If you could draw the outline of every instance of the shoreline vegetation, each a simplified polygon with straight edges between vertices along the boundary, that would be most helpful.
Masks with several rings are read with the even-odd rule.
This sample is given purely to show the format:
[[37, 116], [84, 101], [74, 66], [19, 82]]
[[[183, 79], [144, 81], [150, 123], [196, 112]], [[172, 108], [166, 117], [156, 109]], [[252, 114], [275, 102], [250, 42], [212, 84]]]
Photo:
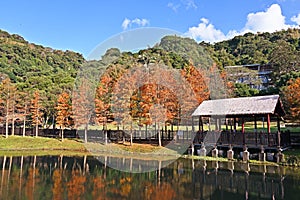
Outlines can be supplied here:
[[[66, 138], [63, 142], [59, 139], [55, 138], [33, 137], [10, 136], [6, 138], [2, 136], [0, 139], [0, 156], [44, 156], [48, 155], [53, 156], [61, 155], [70, 156], [105, 156], [140, 159], [143, 160], [169, 160], [181, 158], [188, 159], [212, 161], [229, 162], [242, 162], [237, 159], [231, 160], [221, 157], [215, 158], [208, 156], [200, 156], [181, 154], [174, 150], [151, 144], [133, 144], [131, 147], [129, 143], [120, 144], [122, 143], [110, 143], [106, 145], [99, 143], [94, 143], [90, 142], [86, 143], [80, 139], [70, 139]], [[282, 163], [277, 163], [266, 161], [267, 162], [262, 162], [250, 159], [249, 164], [258, 165], [278, 165], [299, 167], [300, 151], [299, 149], [292, 149], [285, 152], [286, 161]], [[289, 160], [295, 161], [290, 163]]]

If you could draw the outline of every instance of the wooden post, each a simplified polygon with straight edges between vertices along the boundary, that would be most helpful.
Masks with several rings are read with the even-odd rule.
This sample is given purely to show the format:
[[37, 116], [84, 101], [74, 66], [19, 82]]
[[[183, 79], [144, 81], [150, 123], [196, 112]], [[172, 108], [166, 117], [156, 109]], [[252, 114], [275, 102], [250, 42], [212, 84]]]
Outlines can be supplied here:
[[225, 118], [226, 130], [227, 132], [228, 130], [228, 120], [229, 119]]
[[254, 117], [254, 127], [257, 132], [257, 119], [255, 115]]
[[199, 120], [198, 127], [199, 132], [203, 131], [202, 130], [202, 118], [203, 117], [199, 116]]
[[200, 118], [201, 128], [201, 132], [204, 132], [203, 124], [203, 120], [201, 116]]
[[279, 149], [281, 146], [281, 137], [280, 139], [281, 135], [280, 122], [280, 118], [281, 117], [277, 116], [277, 134], [278, 142], [277, 140], [278, 144], [277, 145]]
[[270, 127], [270, 114], [267, 114], [267, 127], [268, 141], [268, 146], [270, 146], [270, 132], [271, 134]]
[[191, 142], [193, 147], [193, 143], [195, 138], [195, 134], [194, 123], [194, 119], [192, 115], [192, 125], [191, 138]]
[[282, 153], [281, 144], [281, 139], [280, 124], [280, 118], [281, 117], [277, 116], [277, 130], [278, 128], [277, 133], [277, 144], [278, 142], [277, 147], [278, 151], [277, 156], [277, 163], [285, 161], [284, 160], [284, 154]]
[[258, 141], [257, 136], [257, 119], [255, 115], [254, 117], [254, 124], [255, 134], [255, 138], [256, 146]]
[[242, 117], [242, 127], [243, 141], [243, 145], [245, 145], [245, 124], [244, 117]]
[[192, 115], [192, 131], [194, 134], [195, 129], [194, 131], [194, 119]]
[[[188, 136], [189, 132], [188, 131], [188, 127], [186, 125], [186, 138], [188, 141]], [[183, 140], [184, 138], [185, 133], [183, 136]], [[184, 134], [184, 131], [183, 132]]]
[[172, 137], [174, 140], [174, 128], [172, 123], [171, 126]]
[[267, 127], [268, 131], [267, 129], [269, 135], [271, 133], [270, 126], [270, 114], [268, 114], [267, 117]]
[[243, 116], [242, 118], [242, 132], [244, 135], [245, 131], [245, 121]]
[[199, 116], [198, 127], [199, 132], [200, 132], [201, 124], [201, 116]]
[[233, 121], [234, 125], [234, 132], [236, 132], [236, 118], [234, 116], [234, 123]]

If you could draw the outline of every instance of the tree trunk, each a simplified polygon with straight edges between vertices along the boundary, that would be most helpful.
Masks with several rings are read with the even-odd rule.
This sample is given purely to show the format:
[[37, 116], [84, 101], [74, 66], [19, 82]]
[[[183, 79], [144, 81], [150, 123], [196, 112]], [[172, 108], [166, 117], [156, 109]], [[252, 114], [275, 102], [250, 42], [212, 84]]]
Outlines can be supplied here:
[[37, 127], [39, 126], [38, 123], [37, 123], [35, 127], [35, 137], [38, 137], [38, 132], [39, 128]]
[[88, 127], [88, 123], [85, 124], [84, 137], [84, 142], [87, 143], [87, 135]]
[[158, 123], [158, 144], [160, 148], [162, 146], [161, 142], [161, 138], [160, 127]]
[[61, 141], [65, 140], [64, 139], [64, 128], [62, 128], [61, 131]]
[[132, 126], [132, 122], [131, 120], [130, 134], [130, 146], [134, 145], [133, 144], [133, 135]]
[[13, 136], [15, 133], [15, 125], [14, 121], [15, 123], [15, 118], [13, 116], [12, 121], [12, 131], [11, 135]]
[[8, 116], [6, 116], [6, 130], [5, 135], [6, 133], [5, 137], [8, 138], [8, 130], [9, 132], [8, 125]]
[[123, 130], [122, 137], [122, 141], [124, 145], [125, 143], [125, 134], [124, 129], [125, 131], [124, 124], [122, 124], [122, 132]]
[[23, 138], [25, 136], [26, 130], [26, 118], [24, 116], [23, 125]]

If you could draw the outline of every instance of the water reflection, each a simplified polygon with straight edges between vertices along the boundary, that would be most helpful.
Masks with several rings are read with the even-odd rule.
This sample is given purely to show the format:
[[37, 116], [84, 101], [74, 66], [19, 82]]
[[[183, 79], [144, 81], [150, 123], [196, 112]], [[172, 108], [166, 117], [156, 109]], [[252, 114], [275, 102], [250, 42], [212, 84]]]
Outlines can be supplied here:
[[115, 158], [104, 156], [100, 159], [107, 162], [100, 162], [98, 157], [67, 157], [62, 155], [60, 156], [40, 156], [0, 157], [1, 176], [0, 195], [0, 199], [119, 199], [229, 199], [298, 199], [298, 195], [300, 191], [300, 177], [299, 170], [280, 167], [276, 166], [256, 165], [250, 165], [246, 163], [222, 162], [211, 162], [200, 160], [194, 160], [180, 159], [164, 168], [159, 167], [166, 161], [143, 161], [145, 165], [158, 168], [157, 170], [143, 173], [130, 173], [116, 170], [112, 168], [108, 167], [108, 162], [120, 165], [124, 164], [132, 167], [138, 169], [139, 166], [134, 164], [142, 162], [132, 158]]

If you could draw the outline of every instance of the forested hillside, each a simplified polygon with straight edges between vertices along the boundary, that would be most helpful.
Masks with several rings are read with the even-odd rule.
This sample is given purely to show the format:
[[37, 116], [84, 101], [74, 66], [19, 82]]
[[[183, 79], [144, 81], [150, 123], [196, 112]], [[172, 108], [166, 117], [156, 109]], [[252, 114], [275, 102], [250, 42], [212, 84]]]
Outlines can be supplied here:
[[299, 62], [300, 44], [300, 29], [289, 29], [271, 33], [267, 33], [269, 32], [255, 34], [251, 33], [247, 33], [241, 36], [237, 36], [232, 39], [225, 41], [220, 42], [213, 44], [208, 44], [203, 42], [199, 44], [211, 53], [211, 55], [220, 67], [228, 66], [233, 65], [244, 65], [256, 63], [261, 64], [272, 63], [276, 65], [281, 63], [281, 72], [288, 72], [295, 69], [299, 70], [299, 63], [297, 67], [289, 64]]
[[[74, 52], [57, 50], [27, 42], [20, 35], [12, 34], [0, 30], [0, 64], [1, 98], [0, 102], [1, 106], [0, 111], [1, 115], [1, 119], [13, 120], [21, 115], [33, 118], [29, 111], [33, 112], [34, 102], [39, 103], [36, 111], [38, 111], [37, 116], [39, 118], [36, 123], [40, 125], [43, 121], [45, 125], [56, 113], [55, 108], [59, 94], [64, 91], [70, 91], [73, 89], [74, 81], [76, 77], [77, 71], [81, 65], [85, 60], [81, 54]], [[33, 95], [38, 93], [38, 96]]]
[[9, 33], [0, 30], [0, 73], [2, 73], [1, 79], [4, 79], [3, 74], [6, 74], [10, 78], [13, 83], [17, 83], [17, 87], [22, 90], [25, 89], [38, 89], [47, 92], [56, 93], [66, 89], [72, 89], [74, 80], [79, 66], [85, 61], [81, 54], [70, 51], [66, 51], [56, 50], [27, 42], [20, 36], [15, 34], [11, 35]]
[[[155, 104], [162, 104], [167, 111], [167, 123], [176, 123], [180, 120], [178, 114], [180, 109], [180, 93], [163, 86], [146, 82], [141, 88], [132, 88], [136, 82], [135, 75], [144, 76], [140, 70], [146, 70], [150, 73], [153, 66], [157, 65], [166, 67], [159, 70], [155, 68], [160, 74], [154, 73], [153, 77], [159, 75], [164, 77], [166, 82], [173, 79], [164, 73], [170, 69], [177, 71], [191, 89], [197, 104], [213, 95], [208, 89], [214, 74], [219, 67], [221, 78], [224, 82], [224, 86], [228, 86], [228, 95], [221, 94], [219, 97], [273, 94], [281, 94], [288, 113], [295, 118], [299, 117], [300, 105], [295, 99], [300, 99], [299, 94], [300, 86], [296, 80], [300, 75], [300, 29], [289, 29], [273, 33], [260, 33], [256, 34], [248, 33], [242, 36], [237, 36], [232, 39], [212, 44], [202, 42], [198, 43], [192, 39], [175, 36], [166, 36], [154, 47], [135, 52], [122, 52], [114, 48], [108, 50], [101, 60], [87, 62], [81, 54], [75, 52], [56, 50], [27, 42], [20, 36], [0, 31], [0, 83], [1, 98], [0, 105], [1, 124], [14, 124], [14, 120], [30, 120], [30, 126], [49, 125], [57, 120], [57, 124], [63, 128], [74, 127], [74, 121], [78, 121], [82, 125], [91, 122], [101, 124], [112, 122], [121, 114], [112, 109], [115, 101], [113, 97], [117, 90], [121, 95], [125, 87], [132, 89], [129, 105], [131, 117], [141, 125], [150, 124], [153, 120], [149, 114]], [[225, 66], [253, 64], [270, 64], [273, 68], [273, 85], [266, 90], [260, 91], [253, 90], [246, 85], [227, 83]], [[86, 81], [75, 85], [76, 91], [74, 96], [74, 84], [78, 73], [83, 73], [85, 77], [91, 77], [99, 73], [100, 69], [102, 77], [96, 77], [97, 83], [93, 83], [96, 89], [95, 100], [91, 105], [83, 97], [87, 92], [88, 85]], [[122, 88], [118, 87], [118, 82], [126, 80], [129, 84]], [[128, 72], [136, 72], [133, 77], [128, 76]], [[71, 104], [78, 109], [74, 111]], [[184, 91], [183, 87], [176, 90]], [[168, 82], [170, 86], [176, 83]], [[187, 92], [184, 96], [190, 96]]]

